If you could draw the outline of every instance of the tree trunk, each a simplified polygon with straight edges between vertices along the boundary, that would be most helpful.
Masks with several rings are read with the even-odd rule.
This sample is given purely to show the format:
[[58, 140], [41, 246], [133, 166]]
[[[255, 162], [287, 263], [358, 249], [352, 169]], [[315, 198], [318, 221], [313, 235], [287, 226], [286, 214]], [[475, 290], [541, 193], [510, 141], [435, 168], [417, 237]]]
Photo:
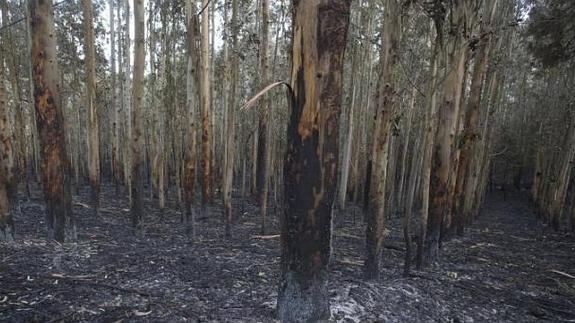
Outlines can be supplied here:
[[350, 0], [294, 0], [293, 5], [293, 30], [291, 84], [293, 91], [291, 115], [288, 127], [288, 147], [284, 169], [286, 209], [282, 218], [281, 252], [281, 272], [278, 296], [278, 311], [280, 322], [309, 322], [326, 321], [330, 318], [329, 293], [327, 286], [331, 238], [331, 213], [337, 187], [339, 119], [341, 100], [343, 60], [349, 23]]
[[[6, 96], [6, 90], [4, 86], [4, 63], [3, 58], [0, 58], [0, 241], [14, 241], [14, 222], [12, 216], [12, 207], [11, 203], [13, 199], [10, 197], [16, 193], [14, 171], [14, 165], [12, 145], [12, 140], [9, 123], [9, 111]], [[5, 53], [0, 47], [0, 54], [4, 57]]]
[[232, 211], [232, 196], [234, 172], [235, 144], [235, 120], [236, 98], [236, 85], [239, 73], [238, 66], [239, 65], [236, 52], [238, 44], [238, 5], [237, 0], [232, 0], [232, 16], [231, 20], [232, 30], [231, 34], [232, 38], [230, 64], [231, 69], [230, 92], [228, 97], [229, 101], [227, 105], [227, 117], [226, 132], [227, 136], [226, 141], [226, 157], [224, 174], [223, 178], [224, 184], [223, 194], [224, 198], [224, 205], [226, 214], [225, 225], [225, 236], [230, 239], [232, 235], [231, 228], [233, 220]]
[[543, 119], [539, 124], [539, 128], [537, 136], [537, 142], [538, 140], [536, 151], [535, 170], [534, 168], [533, 182], [531, 192], [531, 198], [534, 203], [539, 203], [539, 195], [540, 183], [542, 182], [543, 164], [543, 146], [542, 139]]
[[451, 16], [452, 23], [456, 31], [450, 40], [449, 48], [451, 48], [450, 62], [447, 67], [448, 71], [446, 78], [443, 82], [443, 92], [438, 111], [438, 125], [435, 132], [435, 141], [433, 147], [430, 183], [429, 214], [427, 224], [427, 231], [425, 245], [426, 260], [431, 262], [437, 260], [439, 250], [441, 226], [448, 211], [448, 185], [450, 177], [452, 153], [456, 131], [456, 126], [462, 94], [462, 84], [465, 72], [467, 48], [466, 44], [467, 26], [469, 10], [469, 0], [461, 0], [453, 4]]
[[120, 171], [119, 170], [119, 133], [120, 129], [119, 124], [119, 109], [116, 85], [116, 50], [115, 48], [116, 44], [115, 35], [114, 6], [115, 0], [109, 0], [108, 7], [109, 5], [110, 40], [110, 79], [111, 102], [112, 116], [111, 143], [112, 145], [111, 168], [113, 180], [117, 188], [120, 182], [119, 175]]
[[[570, 228], [569, 228], [571, 232], [575, 232], [575, 200], [571, 202], [573, 206], [571, 211], [570, 224]], [[574, 196], [575, 198], [575, 195]]]
[[100, 176], [99, 131], [98, 111], [95, 102], [96, 88], [95, 73], [95, 51], [94, 36], [93, 19], [92, 0], [82, 0], [82, 4], [84, 21], [84, 40], [85, 62], [86, 84], [86, 104], [88, 111], [88, 138], [89, 142], [88, 146], [89, 158], [89, 178], [92, 191], [92, 200], [95, 214], [99, 215]]
[[202, 175], [202, 205], [205, 206], [212, 201], [212, 140], [211, 117], [210, 63], [209, 30], [209, 19], [210, 13], [209, 4], [210, 0], [203, 0], [202, 5], [203, 9], [201, 23], [201, 83], [202, 127], [202, 157], [201, 161]]
[[[351, 165], [352, 143], [354, 139], [354, 123], [357, 92], [358, 82], [356, 81], [358, 77], [361, 83], [362, 74], [356, 75], [361, 62], [358, 58], [360, 45], [353, 41], [352, 40], [351, 61], [351, 71], [350, 75], [348, 99], [349, 103], [347, 111], [344, 109], [343, 113], [348, 111], [346, 120], [344, 140], [342, 147], [342, 152], [339, 175], [339, 180], [338, 195], [336, 203], [336, 210], [341, 211], [345, 209], [349, 177], [349, 172]], [[352, 15], [352, 22], [356, 19], [359, 20], [359, 25], [362, 25], [363, 16], [359, 11], [356, 15], [360, 17], [354, 19]], [[362, 4], [360, 0], [359, 6], [361, 9]]]
[[[15, 153], [12, 160], [13, 170], [7, 174], [14, 177], [7, 182], [14, 187], [13, 192], [9, 192], [9, 201], [13, 207], [18, 207], [21, 213], [20, 205], [17, 196], [18, 183], [23, 182], [29, 199], [30, 195], [27, 167], [28, 164], [26, 150], [27, 145], [26, 130], [26, 125], [24, 117], [24, 109], [21, 91], [21, 84], [19, 67], [21, 58], [18, 50], [19, 44], [14, 38], [14, 34], [10, 29], [5, 31], [6, 37], [6, 41], [2, 50], [2, 57], [6, 57], [6, 65], [10, 71], [11, 92], [13, 93], [14, 118], [10, 118], [10, 113], [7, 114], [8, 126], [14, 121], [13, 139], [11, 146]], [[2, 8], [2, 17], [3, 21], [8, 21], [9, 8]], [[7, 109], [9, 103], [4, 96], [4, 108]], [[6, 97], [6, 87], [3, 88], [4, 94]], [[0, 66], [4, 66], [1, 58], [0, 60]], [[7, 77], [3, 70], [0, 73]], [[12, 205], [13, 202], [18, 205]]]
[[131, 113], [131, 98], [130, 91], [132, 84], [130, 74], [131, 70], [130, 57], [130, 27], [130, 0], [124, 0], [124, 7], [123, 45], [122, 57], [123, 69], [123, 97], [122, 103], [124, 131], [123, 141], [128, 144], [124, 144], [124, 178], [129, 196], [130, 204], [132, 204], [132, 191], [131, 187], [132, 183], [131, 176], [131, 162], [132, 158], [131, 153], [130, 146], [132, 132]]
[[[261, 101], [258, 117], [258, 139], [256, 175], [257, 198], [260, 209], [261, 222], [260, 225], [260, 234], [265, 235], [266, 232], [267, 208], [269, 185], [269, 155], [270, 157], [268, 130], [270, 120], [269, 115], [270, 103], [268, 95], [264, 95]], [[268, 0], [261, 0], [261, 19], [260, 56], [260, 82], [261, 88], [267, 86], [269, 79], [269, 60], [268, 56], [269, 28], [269, 5]]]
[[415, 108], [417, 93], [415, 88], [413, 88], [412, 93], [410, 105], [408, 109], [405, 124], [405, 134], [403, 146], [402, 150], [401, 163], [401, 171], [399, 177], [399, 185], [397, 191], [397, 204], [398, 208], [403, 208], [404, 204], [404, 196], [407, 195], [404, 191], [406, 190], [405, 185], [407, 173], [408, 164], [407, 160], [408, 160], [409, 143], [412, 130], [413, 116]]
[[143, 0], [134, 0], [134, 34], [135, 38], [133, 76], [132, 95], [131, 128], [132, 132], [131, 151], [131, 181], [132, 199], [131, 210], [132, 224], [135, 229], [140, 229], [143, 215], [143, 156], [142, 158], [143, 140], [142, 134], [143, 128], [143, 116], [142, 111], [144, 96], [144, 79], [145, 57], [144, 37], [145, 29]]
[[460, 144], [461, 148], [459, 159], [459, 164], [457, 172], [454, 195], [455, 201], [453, 213], [455, 217], [454, 224], [456, 227], [458, 234], [463, 234], [465, 219], [469, 216], [463, 212], [464, 197], [464, 190], [470, 169], [473, 151], [478, 137], [478, 129], [480, 117], [481, 101], [485, 76], [487, 72], [487, 61], [490, 53], [492, 26], [497, 8], [498, 0], [487, 1], [488, 5], [485, 9], [489, 14], [487, 21], [482, 24], [480, 31], [481, 38], [473, 72], [471, 83], [471, 88], [467, 108], [465, 112], [464, 130]]
[[575, 156], [575, 125], [571, 125], [566, 144], [564, 149], [562, 149], [561, 164], [559, 174], [556, 182], [550, 211], [551, 215], [551, 225], [555, 230], [559, 230], [561, 223], [563, 210], [564, 208], [568, 185], [571, 178], [570, 174], [572, 169]]
[[[437, 113], [436, 98], [436, 90], [438, 83], [438, 66], [439, 44], [440, 38], [436, 34], [434, 42], [430, 47], [432, 48], [430, 61], [431, 71], [431, 76], [428, 88], [427, 95], [426, 109], [424, 127], [424, 144], [421, 187], [421, 196], [422, 200], [420, 214], [420, 226], [418, 236], [418, 242], [416, 260], [416, 265], [417, 269], [421, 269], [423, 265], [424, 251], [424, 245], [426, 240], [428, 215], [429, 209], [429, 196], [432, 155], [434, 140], [434, 136], [437, 125], [436, 117]], [[430, 29], [433, 30], [433, 23], [430, 23]]]
[[69, 168], [65, 143], [65, 131], [58, 84], [59, 75], [56, 52], [56, 43], [52, 1], [30, 0], [29, 4], [32, 42], [31, 54], [32, 58], [35, 108], [37, 117], [36, 119], [41, 148], [43, 192], [46, 203], [46, 221], [48, 229], [48, 240], [65, 241], [67, 224], [72, 229], [71, 236], [75, 240], [75, 228], [72, 215], [69, 175]]
[[[423, 153], [421, 150], [422, 143], [421, 136], [417, 136], [412, 146], [413, 148], [413, 154], [409, 174], [409, 178], [406, 189], [405, 196], [403, 200], [404, 204], [399, 206], [403, 207], [404, 216], [403, 233], [406, 246], [404, 275], [409, 275], [411, 267], [412, 261], [413, 248], [411, 232], [411, 221], [413, 214], [413, 208], [417, 184], [420, 179], [422, 174], [421, 170], [423, 161]], [[412, 103], [412, 110], [416, 109], [415, 108], [414, 104], [416, 93], [414, 88]], [[409, 140], [409, 136], [406, 135], [406, 141], [405, 148], [408, 148]], [[425, 127], [422, 127], [422, 134], [425, 134]], [[406, 168], [408, 163], [403, 163]], [[415, 111], [410, 112], [414, 113]]]
[[386, 186], [389, 149], [389, 135], [391, 122], [396, 105], [395, 100], [396, 92], [393, 72], [397, 59], [397, 49], [401, 27], [399, 17], [400, 13], [399, 4], [396, 0], [385, 0], [385, 16], [383, 30], [383, 44], [380, 56], [380, 68], [376, 101], [376, 114], [374, 127], [375, 129], [372, 150], [373, 164], [368, 165], [367, 180], [371, 179], [369, 194], [370, 208], [366, 215], [367, 224], [366, 231], [366, 255], [364, 267], [364, 274], [367, 279], [378, 279], [380, 270], [380, 263], [383, 245], [384, 235], [385, 192]]
[[186, 0], [187, 34], [187, 54], [186, 93], [188, 116], [186, 160], [184, 175], [184, 188], [185, 220], [187, 231], [191, 234], [192, 238], [195, 237], [195, 219], [193, 207], [194, 193], [194, 187], [196, 176], [197, 157], [196, 148], [197, 137], [196, 114], [196, 107], [200, 97], [199, 88], [199, 72], [200, 64], [198, 46], [198, 22], [196, 12], [196, 5], [195, 0]]

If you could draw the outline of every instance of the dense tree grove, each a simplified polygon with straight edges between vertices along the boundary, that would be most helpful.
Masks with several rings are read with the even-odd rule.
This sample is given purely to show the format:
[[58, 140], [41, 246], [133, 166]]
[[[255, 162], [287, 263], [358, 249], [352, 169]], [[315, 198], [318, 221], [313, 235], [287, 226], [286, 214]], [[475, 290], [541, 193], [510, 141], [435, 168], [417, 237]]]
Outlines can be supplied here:
[[364, 248], [362, 270], [365, 281], [382, 280], [389, 230], [400, 228], [405, 276], [441, 261], [442, 246], [465, 235], [480, 215], [487, 195], [494, 191], [527, 193], [540, 222], [559, 232], [575, 232], [575, 11], [575, 1], [535, 0], [201, 0], [80, 0], [0, 0], [0, 239], [19, 243], [17, 222], [26, 212], [20, 205], [32, 197], [37, 183], [42, 184], [47, 241], [77, 243], [77, 222], [73, 210], [73, 198], [89, 187], [92, 217], [101, 217], [105, 189], [128, 200], [130, 213], [117, 213], [130, 219], [126, 232], [145, 239], [151, 209], [177, 209], [189, 241], [202, 240], [200, 219], [221, 213], [222, 240], [235, 241], [240, 217], [248, 216], [243, 204], [254, 203], [258, 238], [273, 239], [278, 232], [281, 256], [276, 315], [283, 322], [312, 322], [330, 320], [330, 256], [339, 252], [332, 244], [334, 230], [344, 227], [357, 210], [361, 210]]

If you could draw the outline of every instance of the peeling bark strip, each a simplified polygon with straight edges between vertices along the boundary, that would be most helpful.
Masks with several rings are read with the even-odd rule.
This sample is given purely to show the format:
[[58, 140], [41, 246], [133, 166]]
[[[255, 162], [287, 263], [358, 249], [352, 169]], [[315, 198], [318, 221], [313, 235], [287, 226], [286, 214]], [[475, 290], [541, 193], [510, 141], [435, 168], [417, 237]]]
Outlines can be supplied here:
[[287, 206], [282, 218], [281, 247], [282, 251], [281, 274], [278, 296], [278, 314], [281, 322], [315, 322], [329, 319], [328, 266], [330, 254], [331, 230], [331, 212], [337, 186], [338, 140], [339, 119], [341, 102], [343, 60], [349, 23], [351, 0], [294, 0], [293, 5], [293, 35], [291, 84], [293, 91], [292, 109], [288, 129], [288, 146], [284, 170], [285, 178], [285, 202]]
[[48, 230], [48, 239], [64, 242], [65, 238], [65, 227], [68, 222], [74, 230], [71, 207], [71, 195], [69, 179], [69, 167], [67, 157], [64, 124], [58, 90], [58, 68], [56, 58], [56, 42], [54, 26], [52, 0], [31, 0], [29, 3], [32, 44], [31, 50], [33, 74], [34, 96], [37, 126], [41, 149], [42, 180], [44, 195], [46, 202], [46, 219]]

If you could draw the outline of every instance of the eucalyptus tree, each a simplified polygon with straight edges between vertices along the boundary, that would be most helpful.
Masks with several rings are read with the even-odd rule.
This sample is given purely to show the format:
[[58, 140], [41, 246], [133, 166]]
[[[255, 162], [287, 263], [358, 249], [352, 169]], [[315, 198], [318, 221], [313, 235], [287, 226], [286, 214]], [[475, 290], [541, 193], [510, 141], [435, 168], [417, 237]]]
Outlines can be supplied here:
[[[0, 59], [0, 240], [12, 241], [14, 238], [14, 223], [12, 213], [13, 208], [11, 195], [15, 194], [14, 161], [13, 155], [12, 138], [9, 121], [10, 119], [9, 108], [4, 81], [4, 59]], [[0, 53], [4, 57], [4, 50], [0, 46]]]
[[[267, 205], [268, 201], [269, 181], [270, 145], [269, 131], [270, 123], [269, 117], [270, 101], [268, 95], [264, 95], [261, 101], [261, 105], [258, 112], [258, 137], [256, 174], [257, 198], [260, 209], [261, 222], [260, 229], [260, 234], [265, 234], [266, 230]], [[269, 56], [268, 52], [269, 42], [269, 4], [268, 0], [261, 0], [261, 18], [259, 54], [260, 82], [263, 86], [269, 83]]]
[[374, 160], [367, 165], [367, 178], [371, 178], [371, 187], [366, 187], [366, 196], [369, 196], [370, 208], [366, 216], [366, 255], [364, 267], [364, 273], [367, 279], [375, 279], [379, 277], [381, 257], [385, 233], [384, 227], [387, 173], [389, 152], [389, 143], [391, 122], [397, 105], [396, 100], [396, 79], [393, 73], [396, 69], [400, 33], [401, 29], [400, 25], [401, 5], [398, 0], [386, 0], [384, 9], [385, 13], [383, 29], [383, 44], [381, 48], [378, 81], [375, 103], [375, 111], [373, 143], [371, 150], [371, 158]]
[[[434, 261], [438, 258], [441, 231], [445, 218], [449, 212], [449, 188], [454, 148], [454, 139], [458, 130], [457, 124], [463, 93], [463, 83], [465, 78], [467, 62], [469, 29], [473, 13], [471, 0], [458, 0], [451, 3], [448, 18], [449, 27], [453, 30], [440, 46], [448, 50], [448, 54], [445, 79], [442, 84], [438, 104], [438, 122], [435, 130], [431, 166], [429, 194], [429, 215], [427, 221], [427, 228], [425, 244], [426, 257], [428, 261]], [[438, 30], [441, 35], [444, 30]]]
[[213, 192], [212, 182], [213, 178], [212, 171], [212, 142], [213, 138], [211, 122], [212, 106], [210, 82], [211, 76], [210, 70], [211, 68], [209, 39], [210, 17], [210, 9], [209, 5], [210, 0], [203, 0], [202, 4], [201, 25], [201, 62], [200, 79], [202, 134], [201, 163], [202, 175], [201, 179], [202, 189], [202, 205], [206, 205], [207, 203], [211, 203]]
[[232, 10], [231, 27], [232, 25], [231, 36], [231, 44], [230, 48], [232, 53], [229, 57], [230, 71], [231, 75], [229, 87], [229, 92], [227, 105], [226, 132], [226, 157], [224, 163], [225, 167], [223, 181], [223, 194], [224, 206], [226, 214], [225, 225], [225, 234], [228, 238], [232, 236], [231, 229], [233, 219], [232, 212], [232, 196], [234, 173], [235, 151], [235, 114], [237, 98], [237, 85], [239, 73], [238, 59], [236, 53], [238, 46], [238, 31], [239, 27], [238, 20], [238, 0], [231, 0]]
[[143, 0], [134, 0], [134, 35], [135, 39], [132, 95], [131, 124], [131, 177], [130, 175], [132, 200], [131, 207], [131, 215], [132, 225], [136, 228], [140, 227], [143, 215], [143, 138], [142, 134], [143, 128], [143, 112], [142, 114], [144, 95], [144, 79], [145, 57], [145, 48], [144, 39], [145, 31], [144, 8]]
[[31, 51], [34, 88], [34, 98], [37, 121], [38, 134], [41, 147], [43, 192], [46, 203], [46, 221], [48, 229], [48, 239], [64, 242], [66, 235], [65, 229], [68, 224], [72, 230], [72, 238], [75, 238], [75, 226], [73, 221], [69, 173], [69, 167], [65, 142], [65, 130], [58, 84], [59, 73], [57, 61], [53, 9], [52, 1], [30, 0], [29, 4], [32, 46]]
[[96, 82], [95, 77], [96, 71], [96, 67], [94, 35], [92, 0], [82, 0], [84, 33], [85, 70], [86, 80], [86, 104], [88, 111], [88, 119], [87, 123], [88, 127], [89, 177], [92, 190], [93, 207], [96, 215], [99, 215], [100, 175], [100, 153], [99, 126], [97, 105], [95, 101], [96, 89]]

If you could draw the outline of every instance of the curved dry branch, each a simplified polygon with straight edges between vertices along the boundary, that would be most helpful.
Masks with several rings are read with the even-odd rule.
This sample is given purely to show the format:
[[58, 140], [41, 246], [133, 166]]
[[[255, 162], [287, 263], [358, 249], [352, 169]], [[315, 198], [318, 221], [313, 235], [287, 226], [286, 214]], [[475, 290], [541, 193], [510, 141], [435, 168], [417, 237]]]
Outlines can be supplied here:
[[256, 105], [257, 102], [261, 97], [272, 89], [276, 87], [281, 85], [285, 85], [288, 91], [288, 95], [290, 104], [291, 107], [291, 102], [293, 102], [294, 95], [291, 87], [290, 84], [284, 81], [279, 81], [271, 84], [267, 86], [260, 91], [247, 101], [241, 108], [241, 110], [247, 110], [251, 108]]

